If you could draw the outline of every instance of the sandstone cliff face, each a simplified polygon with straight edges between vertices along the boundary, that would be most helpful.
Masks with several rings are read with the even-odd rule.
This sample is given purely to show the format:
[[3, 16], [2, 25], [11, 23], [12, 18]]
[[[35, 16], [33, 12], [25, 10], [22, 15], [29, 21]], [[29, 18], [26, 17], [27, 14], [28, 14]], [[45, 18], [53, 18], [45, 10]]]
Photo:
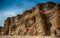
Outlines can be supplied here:
[[4, 35], [17, 36], [24, 36], [22, 35], [27, 36], [60, 36], [60, 4], [58, 4], [58, 5], [52, 2], [46, 2], [48, 3], [37, 4], [35, 8], [34, 6], [31, 10], [28, 10], [24, 11], [24, 13], [20, 15], [20, 14], [14, 17], [10, 17], [6, 19], [8, 20], [5, 20], [4, 26], [3, 28], [2, 26], [3, 30], [0, 29], [0, 35]]

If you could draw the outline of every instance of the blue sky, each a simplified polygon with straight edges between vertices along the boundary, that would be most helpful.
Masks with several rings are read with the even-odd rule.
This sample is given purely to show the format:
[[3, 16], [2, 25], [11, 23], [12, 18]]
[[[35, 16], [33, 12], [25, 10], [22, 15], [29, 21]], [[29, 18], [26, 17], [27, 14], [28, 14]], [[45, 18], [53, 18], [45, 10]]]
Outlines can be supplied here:
[[0, 0], [0, 26], [3, 26], [4, 22], [4, 20], [5, 20], [9, 17], [16, 16], [18, 14], [22, 14], [23, 12], [24, 11], [30, 9], [36, 5], [38, 3], [42, 3], [46, 2], [51, 1], [57, 4], [59, 4], [60, 2], [60, 0]]

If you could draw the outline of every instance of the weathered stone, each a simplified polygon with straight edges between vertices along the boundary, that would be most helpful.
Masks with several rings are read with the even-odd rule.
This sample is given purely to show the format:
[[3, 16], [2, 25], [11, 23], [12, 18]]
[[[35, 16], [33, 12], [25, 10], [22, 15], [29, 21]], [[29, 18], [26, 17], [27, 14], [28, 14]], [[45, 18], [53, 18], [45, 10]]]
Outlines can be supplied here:
[[16, 16], [7, 18], [7, 20], [5, 20], [4, 25], [4, 27], [0, 27], [1, 28], [0, 31], [0, 35], [4, 35], [17, 36], [60, 36], [60, 4], [58, 4], [58, 5], [52, 2], [48, 2], [46, 3], [40, 3], [35, 6], [37, 7], [33, 7], [31, 10], [27, 10], [22, 13], [24, 14], [19, 14]]

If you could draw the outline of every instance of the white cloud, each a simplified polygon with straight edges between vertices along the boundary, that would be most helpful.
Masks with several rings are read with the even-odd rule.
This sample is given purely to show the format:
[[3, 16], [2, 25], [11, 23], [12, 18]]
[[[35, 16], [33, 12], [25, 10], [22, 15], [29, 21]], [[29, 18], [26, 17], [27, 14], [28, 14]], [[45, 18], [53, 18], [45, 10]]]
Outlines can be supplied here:
[[8, 17], [13, 16], [17, 15], [16, 14], [15, 12], [9, 11], [7, 13], [6, 11], [3, 15]]

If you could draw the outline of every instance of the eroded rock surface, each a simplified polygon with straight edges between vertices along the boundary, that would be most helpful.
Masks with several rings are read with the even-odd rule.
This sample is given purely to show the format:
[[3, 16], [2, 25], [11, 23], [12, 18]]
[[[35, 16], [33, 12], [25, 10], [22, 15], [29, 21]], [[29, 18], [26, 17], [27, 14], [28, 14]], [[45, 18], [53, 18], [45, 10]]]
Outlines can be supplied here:
[[[18, 14], [17, 16], [13, 17], [6, 18], [8, 19], [6, 21], [5, 19], [4, 26], [5, 27], [0, 27], [1, 29], [0, 28], [0, 35], [4, 35], [17, 36], [60, 36], [60, 4], [56, 4], [52, 2], [46, 2], [48, 3], [44, 3], [40, 4], [40, 3], [35, 6], [37, 7], [33, 7], [31, 10], [27, 10], [22, 13], [24, 14]], [[2, 30], [1, 31], [2, 28], [4, 29]]]

